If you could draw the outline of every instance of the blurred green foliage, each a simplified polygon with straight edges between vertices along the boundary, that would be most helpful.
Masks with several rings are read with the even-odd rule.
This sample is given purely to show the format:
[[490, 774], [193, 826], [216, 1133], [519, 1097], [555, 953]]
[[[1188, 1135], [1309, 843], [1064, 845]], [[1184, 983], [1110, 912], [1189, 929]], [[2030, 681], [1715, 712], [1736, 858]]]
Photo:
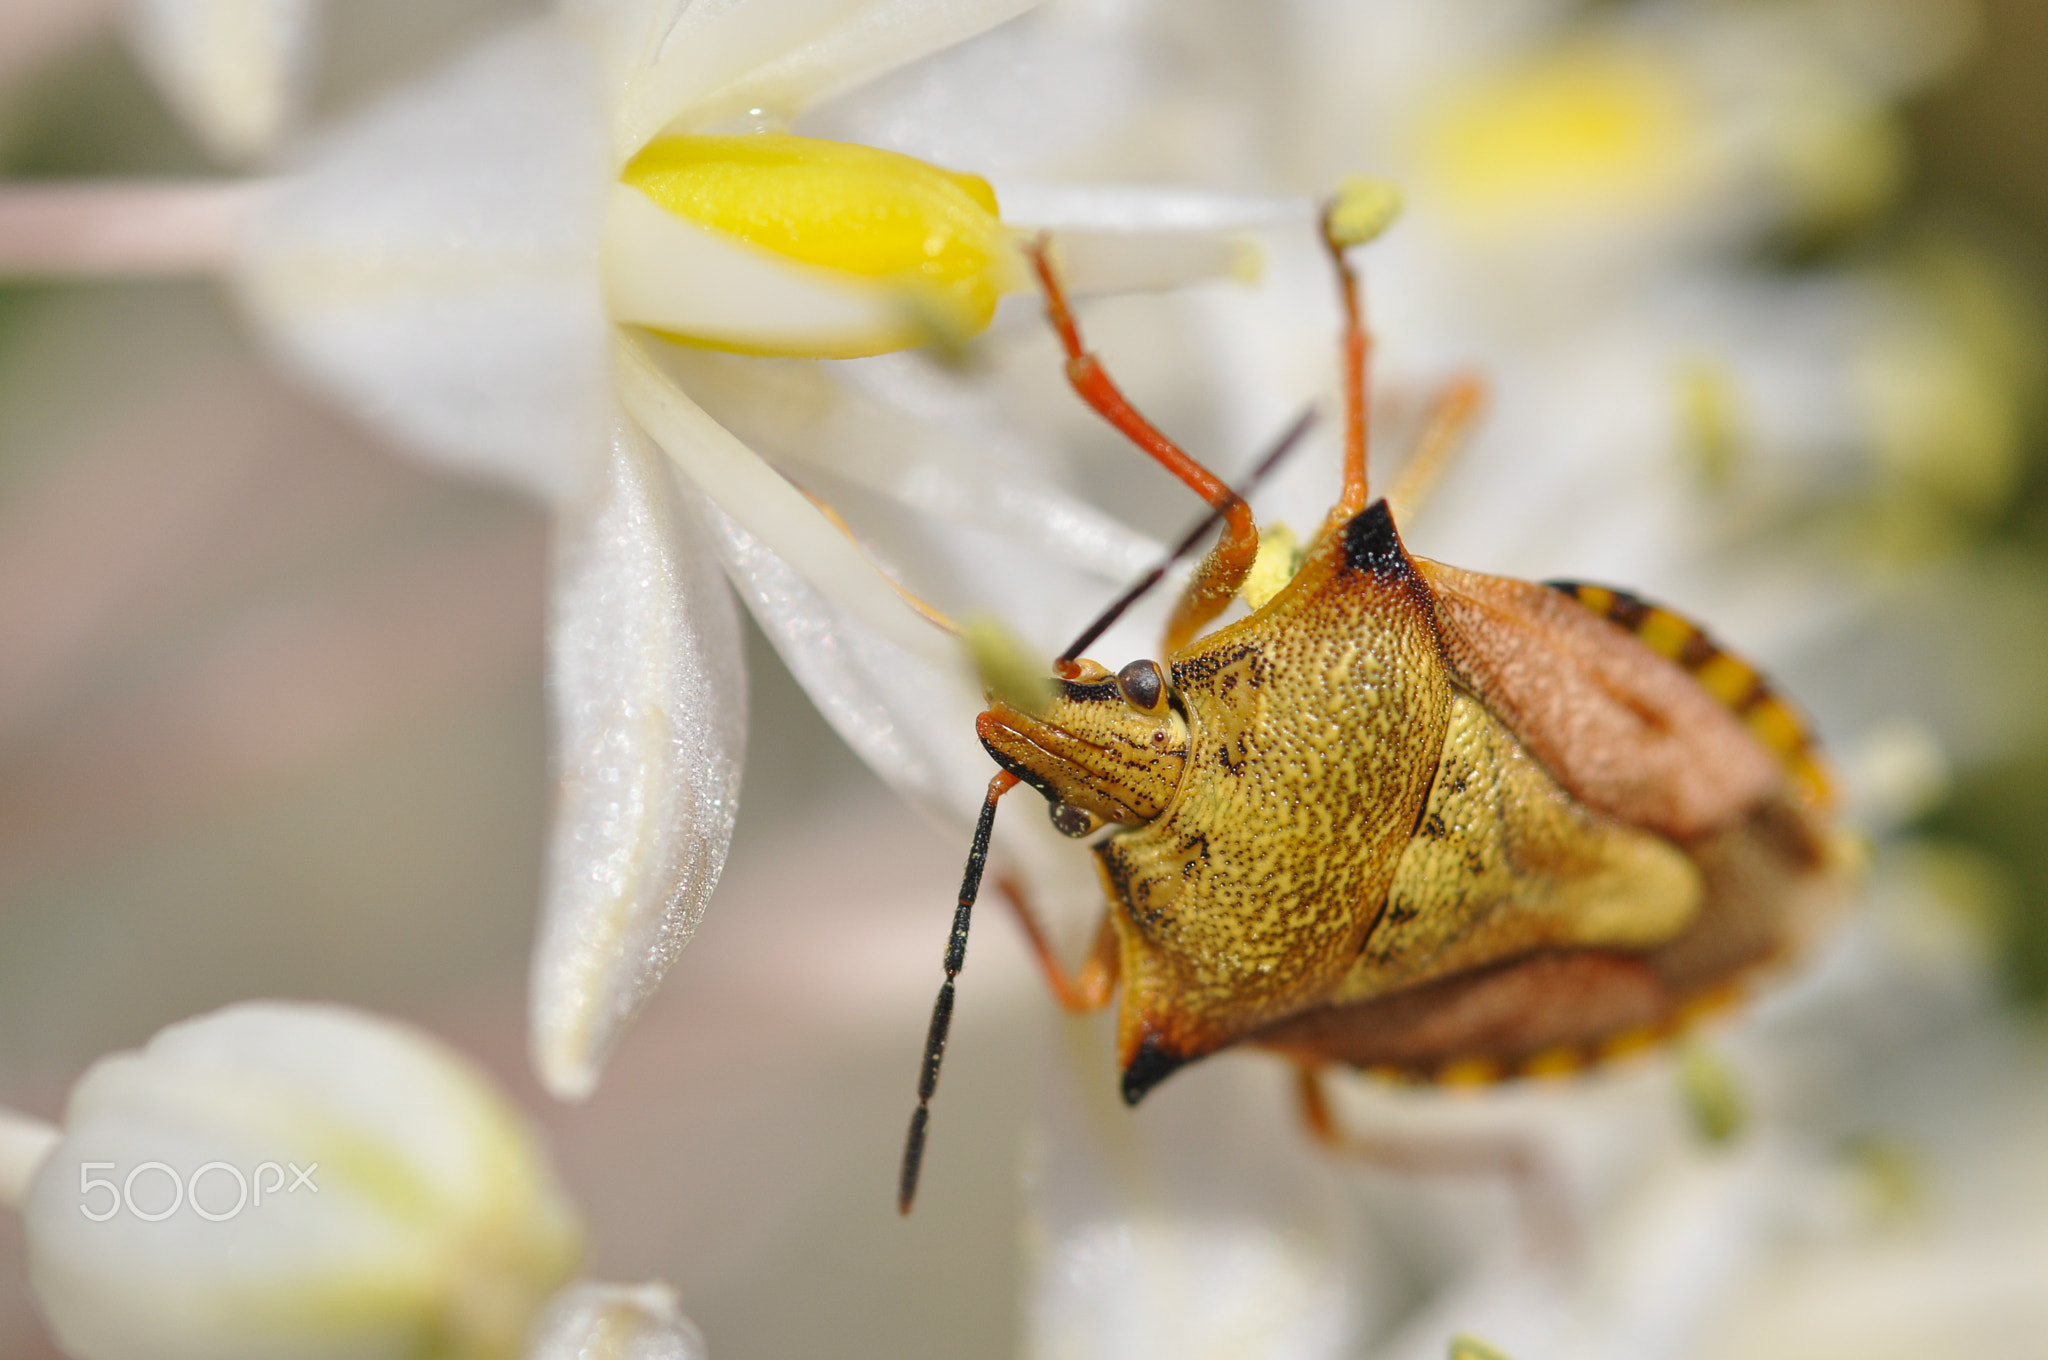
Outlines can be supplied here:
[[[1918, 155], [1916, 198], [1973, 222], [2022, 273], [2048, 278], [2048, 80], [2048, 5], [2038, 0], [1987, 0], [1985, 43], [1970, 66], [1911, 113]], [[2048, 1003], [2048, 746], [2035, 740], [1992, 764], [1961, 772], [1950, 798], [1925, 821], [1926, 829], [1989, 853], [2009, 872], [2014, 893], [2012, 905], [1994, 925], [2004, 977], [2016, 997], [2032, 1004]], [[2038, 419], [2029, 432], [2017, 491], [1986, 529], [1987, 544], [2048, 565], [2048, 441]], [[2048, 686], [2041, 686], [2041, 703], [2048, 708]]]
[[[2005, 762], [1964, 774], [1951, 797], [1926, 822], [1927, 829], [1990, 854], [2008, 872], [2013, 891], [2008, 908], [1989, 924], [2003, 977], [2015, 998], [2030, 1004], [2048, 1003], [2048, 751], [2036, 748]], [[2041, 539], [2036, 546], [2048, 557], [2048, 539]]]

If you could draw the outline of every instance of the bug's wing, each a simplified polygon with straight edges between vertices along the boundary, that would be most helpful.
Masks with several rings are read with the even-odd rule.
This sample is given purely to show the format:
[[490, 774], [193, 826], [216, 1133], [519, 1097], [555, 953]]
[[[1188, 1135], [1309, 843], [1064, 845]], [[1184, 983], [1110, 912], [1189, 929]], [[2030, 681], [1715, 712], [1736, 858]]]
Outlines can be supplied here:
[[1677, 613], [1618, 589], [1588, 583], [1552, 580], [1545, 584], [1631, 634], [1657, 655], [1679, 666], [1718, 702], [1739, 718], [1754, 738], [1774, 753], [1792, 779], [1795, 794], [1815, 810], [1828, 811], [1834, 804], [1834, 789], [1807, 724], [1798, 712], [1778, 694], [1756, 668], [1719, 645], [1702, 628]]
[[1728, 824], [1783, 785], [1789, 769], [1729, 708], [1678, 662], [1660, 655], [1626, 627], [1590, 609], [1572, 594], [1535, 583], [1474, 573], [1419, 558], [1416, 563], [1433, 590], [1445, 656], [1458, 680], [1499, 717], [1570, 795], [1591, 809], [1684, 842]]
[[1311, 1060], [1390, 1068], [1435, 1081], [1563, 1071], [1682, 1029], [1691, 1016], [1728, 999], [1755, 970], [1793, 954], [1840, 905], [1857, 856], [1825, 816], [1825, 789], [1800, 725], [1757, 675], [1678, 616], [1602, 587], [1537, 585], [1416, 561], [1432, 590], [1440, 645], [1455, 680], [1470, 696], [1452, 727], [1427, 810], [1388, 896], [1388, 908], [1333, 1001], [1259, 1031], [1253, 1041]]

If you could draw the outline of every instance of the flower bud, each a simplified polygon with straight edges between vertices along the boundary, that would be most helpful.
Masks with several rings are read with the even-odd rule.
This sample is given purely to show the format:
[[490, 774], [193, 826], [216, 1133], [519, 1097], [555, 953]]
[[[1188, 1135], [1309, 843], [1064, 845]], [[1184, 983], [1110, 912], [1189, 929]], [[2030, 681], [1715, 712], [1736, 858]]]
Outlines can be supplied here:
[[77, 1360], [252, 1360], [275, 1357], [518, 1356], [538, 1308], [571, 1275], [581, 1253], [580, 1229], [528, 1127], [474, 1068], [411, 1028], [335, 1006], [267, 1002], [242, 1004], [164, 1029], [142, 1049], [101, 1059], [73, 1089], [61, 1140], [36, 1169], [22, 1208], [32, 1285], [54, 1334]]
[[706, 1360], [708, 1350], [696, 1326], [678, 1312], [673, 1292], [659, 1283], [634, 1286], [581, 1282], [563, 1291], [549, 1305], [525, 1360]]
[[240, 163], [263, 158], [290, 130], [304, 101], [318, 20], [314, 0], [131, 0], [126, 7], [131, 48], [138, 64], [205, 147], [223, 159]]

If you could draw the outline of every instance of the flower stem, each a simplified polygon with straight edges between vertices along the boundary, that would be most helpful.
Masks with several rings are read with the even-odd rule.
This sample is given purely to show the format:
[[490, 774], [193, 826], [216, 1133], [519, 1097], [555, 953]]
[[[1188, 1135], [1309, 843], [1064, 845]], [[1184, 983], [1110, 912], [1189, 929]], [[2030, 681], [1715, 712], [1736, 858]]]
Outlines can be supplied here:
[[218, 272], [228, 266], [261, 186], [257, 181], [108, 181], [0, 186], [0, 277], [81, 278], [156, 277]]
[[30, 1179], [37, 1168], [59, 1140], [59, 1129], [47, 1123], [0, 1107], [0, 1202], [18, 1208]]

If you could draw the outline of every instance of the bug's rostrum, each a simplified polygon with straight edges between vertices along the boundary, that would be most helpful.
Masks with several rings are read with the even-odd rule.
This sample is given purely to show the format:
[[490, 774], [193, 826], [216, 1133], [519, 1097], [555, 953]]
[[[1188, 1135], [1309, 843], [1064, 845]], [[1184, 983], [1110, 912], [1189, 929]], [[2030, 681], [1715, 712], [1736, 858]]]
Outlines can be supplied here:
[[1098, 666], [1083, 661], [1079, 679], [1062, 681], [1051, 705], [1035, 717], [995, 700], [977, 722], [977, 733], [986, 748], [1003, 767], [1045, 795], [1067, 820], [1055, 824], [1090, 830], [1081, 818], [1133, 826], [1151, 821], [1163, 812], [1181, 781], [1189, 740], [1187, 721], [1160, 696], [1155, 713], [1139, 712], [1126, 700], [1117, 682]]

